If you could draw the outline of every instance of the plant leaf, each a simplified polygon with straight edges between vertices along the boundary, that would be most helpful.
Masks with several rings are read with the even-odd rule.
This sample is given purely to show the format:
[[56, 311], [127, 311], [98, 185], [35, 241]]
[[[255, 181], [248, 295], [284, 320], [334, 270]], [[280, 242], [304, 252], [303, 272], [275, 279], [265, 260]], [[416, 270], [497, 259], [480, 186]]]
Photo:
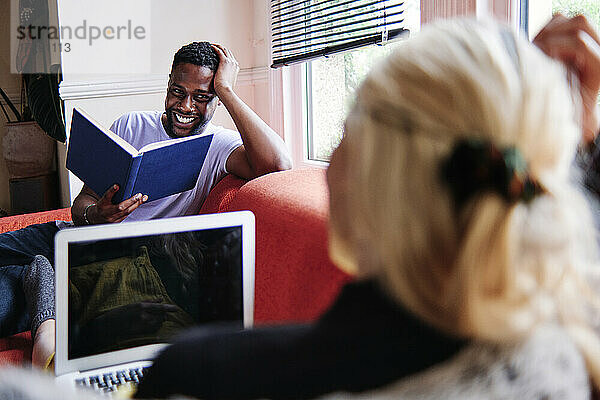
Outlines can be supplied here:
[[62, 116], [61, 100], [58, 92], [59, 74], [54, 73], [30, 74], [25, 75], [28, 103], [34, 118], [39, 125], [48, 135], [61, 142], [65, 142], [66, 138], [65, 128]]
[[[17, 120], [17, 121], [21, 121], [21, 116], [19, 112], [14, 105], [10, 99], [6, 94], [2, 88], [0, 88], [0, 94], [4, 100], [6, 104], [11, 110], [14, 114]], [[8, 122], [12, 122], [3, 106], [2, 105], [2, 110], [3, 110]]]

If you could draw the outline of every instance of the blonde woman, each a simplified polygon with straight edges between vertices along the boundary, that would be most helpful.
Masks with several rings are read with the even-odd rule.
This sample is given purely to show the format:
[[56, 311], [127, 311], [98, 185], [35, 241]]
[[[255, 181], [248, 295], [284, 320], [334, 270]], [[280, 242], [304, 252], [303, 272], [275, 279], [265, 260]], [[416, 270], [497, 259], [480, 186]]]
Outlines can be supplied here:
[[[600, 385], [600, 341], [592, 323], [600, 311], [598, 299], [590, 284], [596, 257], [594, 234], [586, 202], [568, 178], [582, 131], [591, 138], [598, 127], [580, 90], [593, 90], [596, 96], [600, 85], [600, 57], [593, 58], [599, 39], [581, 20], [564, 20], [579, 26], [564, 32], [554, 26], [542, 44], [562, 34], [578, 38], [575, 57], [552, 54], [562, 62], [552, 61], [537, 48], [497, 24], [465, 20], [441, 23], [424, 29], [370, 73], [358, 91], [355, 105], [346, 121], [344, 138], [332, 158], [328, 174], [331, 219], [330, 254], [339, 266], [356, 274], [358, 281], [344, 288], [334, 306], [315, 325], [264, 328], [239, 333], [222, 328], [192, 331], [160, 355], [139, 387], [138, 397], [161, 397], [176, 393], [206, 398], [308, 398], [332, 392], [362, 392], [397, 382], [395, 394], [400, 397], [467, 398], [585, 398]], [[454, 390], [452, 384], [463, 387], [464, 392]], [[551, 42], [544, 50], [557, 48]]]

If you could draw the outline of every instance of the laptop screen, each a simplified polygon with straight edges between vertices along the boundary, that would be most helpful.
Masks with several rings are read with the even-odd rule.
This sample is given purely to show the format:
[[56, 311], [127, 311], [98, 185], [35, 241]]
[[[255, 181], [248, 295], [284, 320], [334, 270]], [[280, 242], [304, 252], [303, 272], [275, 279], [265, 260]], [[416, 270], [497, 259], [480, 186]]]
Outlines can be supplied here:
[[140, 346], [166, 342], [181, 330], [196, 324], [217, 321], [243, 322], [242, 226], [226, 227], [108, 239], [68, 242], [68, 360]]

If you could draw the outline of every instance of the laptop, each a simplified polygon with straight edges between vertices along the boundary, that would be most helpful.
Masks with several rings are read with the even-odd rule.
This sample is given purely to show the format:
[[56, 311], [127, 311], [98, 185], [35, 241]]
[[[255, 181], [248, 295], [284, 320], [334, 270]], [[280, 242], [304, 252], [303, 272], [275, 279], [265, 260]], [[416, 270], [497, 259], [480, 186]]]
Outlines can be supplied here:
[[91, 387], [106, 392], [115, 391], [121, 383], [137, 383], [152, 360], [173, 336], [190, 327], [210, 323], [233, 323], [245, 329], [253, 325], [255, 233], [254, 215], [248, 211], [181, 217], [137, 222], [69, 228], [59, 231], [55, 239], [56, 302], [56, 339], [55, 372], [58, 381], [67, 385]]

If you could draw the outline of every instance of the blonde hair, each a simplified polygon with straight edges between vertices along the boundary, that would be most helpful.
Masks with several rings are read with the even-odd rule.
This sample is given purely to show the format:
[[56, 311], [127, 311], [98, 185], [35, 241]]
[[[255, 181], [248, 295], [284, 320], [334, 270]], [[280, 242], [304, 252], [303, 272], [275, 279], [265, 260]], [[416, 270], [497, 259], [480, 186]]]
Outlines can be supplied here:
[[[596, 261], [594, 232], [587, 203], [568, 177], [581, 133], [563, 67], [549, 60], [531, 44], [510, 34], [513, 46], [506, 44], [506, 28], [491, 22], [457, 20], [443, 22], [427, 27], [416, 37], [409, 40], [370, 73], [359, 89], [355, 104], [346, 121], [345, 146], [352, 164], [346, 172], [353, 187], [347, 201], [350, 214], [343, 238], [332, 219], [331, 256], [349, 268], [356, 267], [359, 275], [376, 277], [401, 304], [428, 322], [449, 333], [501, 343], [526, 337], [540, 323], [557, 320], [566, 328], [582, 352], [596, 386], [600, 383], [600, 340], [588, 323], [588, 310], [599, 305], [581, 277]], [[494, 192], [481, 192], [456, 209], [447, 184], [441, 177], [440, 166], [449, 156], [458, 140], [471, 137], [490, 141], [500, 148], [514, 145], [527, 161], [530, 175], [539, 181], [546, 191], [527, 204], [521, 202], [509, 203]]]

